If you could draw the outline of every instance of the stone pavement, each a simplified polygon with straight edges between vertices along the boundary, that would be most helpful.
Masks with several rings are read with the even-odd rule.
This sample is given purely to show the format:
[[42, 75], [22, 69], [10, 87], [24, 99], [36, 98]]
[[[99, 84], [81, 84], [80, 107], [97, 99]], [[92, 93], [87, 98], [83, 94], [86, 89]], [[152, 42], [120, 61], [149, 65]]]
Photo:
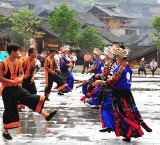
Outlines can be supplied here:
[[[101, 127], [99, 111], [91, 109], [88, 104], [81, 103], [79, 98], [83, 97], [81, 92], [81, 88], [75, 89], [74, 87], [73, 91], [63, 96], [58, 96], [56, 90], [52, 88], [52, 92], [50, 96], [50, 101], [46, 102], [44, 107], [46, 111], [50, 112], [55, 109], [59, 110], [57, 114], [50, 122], [46, 122], [43, 117], [38, 114], [27, 108], [20, 114], [20, 121], [21, 127], [19, 129], [15, 129], [9, 130], [14, 140], [8, 141], [4, 140], [0, 133], [0, 145], [63, 145], [160, 145], [160, 85], [159, 87], [160, 80], [160, 76], [157, 75], [154, 79], [149, 75], [145, 78], [133, 78], [132, 88], [134, 97], [140, 112], [146, 123], [153, 129], [153, 133], [148, 133], [144, 130], [144, 136], [140, 138], [136, 139], [132, 139], [130, 143], [123, 142], [121, 137], [115, 137], [115, 133], [100, 133], [99, 130]], [[44, 76], [42, 72], [39, 72], [36, 76], [36, 80], [35, 80], [38, 92], [38, 94], [43, 95], [44, 88], [45, 84], [44, 80]], [[92, 75], [88, 74], [83, 75], [79, 73], [74, 74], [75, 79], [84, 80], [88, 79]], [[0, 100], [0, 118], [1, 125], [0, 127], [2, 133], [3, 131], [2, 123], [3, 107], [3, 103], [1, 98]]]

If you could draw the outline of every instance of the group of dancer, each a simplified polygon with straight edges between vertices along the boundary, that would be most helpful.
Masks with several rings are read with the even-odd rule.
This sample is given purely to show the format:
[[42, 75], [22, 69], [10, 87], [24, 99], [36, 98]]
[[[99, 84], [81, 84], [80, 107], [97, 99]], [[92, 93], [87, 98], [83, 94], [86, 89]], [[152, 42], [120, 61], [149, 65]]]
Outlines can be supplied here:
[[[92, 71], [95, 74], [88, 80], [83, 82], [82, 89], [85, 96], [80, 100], [87, 102], [84, 100], [88, 99], [88, 103], [91, 105], [98, 106], [101, 114], [101, 119], [102, 129], [98, 130], [101, 132], [106, 132], [110, 133], [111, 131], [115, 131], [116, 136], [120, 136], [125, 137], [121, 140], [128, 142], [132, 141], [131, 140], [131, 136], [136, 138], [140, 137], [144, 134], [141, 128], [141, 126], [148, 132], [152, 132], [152, 129], [148, 127], [146, 123], [143, 120], [136, 106], [131, 90], [132, 71], [127, 61], [127, 59], [130, 49], [121, 45], [114, 45], [109, 48], [105, 47], [104, 50], [105, 58], [106, 62], [103, 74], [101, 70], [102, 65], [100, 57], [102, 53], [99, 49], [95, 48], [93, 52], [95, 60], [95, 66], [90, 70], [88, 72]], [[116, 64], [114, 61], [116, 57]]]
[[[123, 141], [129, 141], [130, 143], [131, 137], [139, 137], [143, 135], [143, 131], [141, 130], [141, 126], [146, 129], [146, 131], [150, 132], [152, 131], [146, 124], [143, 120], [137, 108], [133, 97], [131, 91], [131, 85], [132, 71], [129, 66], [127, 62], [127, 56], [130, 50], [122, 45], [114, 45], [110, 48], [105, 47], [104, 51], [106, 63], [103, 73], [101, 69], [102, 63], [100, 56], [102, 53], [98, 48], [94, 49], [93, 53], [96, 60], [93, 68], [87, 71], [87, 73], [92, 72], [95, 74], [87, 81], [82, 81], [82, 84], [81, 84], [84, 96], [80, 101], [85, 101], [88, 97], [88, 104], [93, 105], [100, 106], [100, 110], [101, 118], [102, 128], [99, 132], [106, 132], [110, 133], [112, 131], [116, 132], [116, 136], [122, 136], [124, 137]], [[18, 59], [18, 57], [20, 46], [16, 44], [12, 44], [7, 47], [8, 54], [9, 52], [9, 57], [4, 60], [0, 63], [0, 81], [2, 84], [0, 91], [4, 103], [3, 124], [4, 129], [3, 136], [4, 138], [9, 140], [12, 139], [11, 135], [9, 134], [8, 129], [16, 128], [20, 126], [18, 108], [25, 108], [25, 106], [40, 114], [48, 121], [57, 113], [57, 109], [50, 113], [48, 113], [43, 110], [44, 102], [49, 100], [49, 96], [52, 88], [53, 82], [56, 82], [57, 84], [58, 95], [62, 95], [71, 91], [73, 87], [74, 78], [68, 69], [72, 65], [69, 60], [67, 56], [69, 49], [68, 45], [63, 46], [61, 49], [63, 51], [63, 55], [60, 59], [60, 68], [57, 64], [57, 62], [54, 57], [57, 52], [54, 48], [50, 49], [49, 55], [45, 61], [44, 66], [45, 78], [46, 84], [44, 92], [44, 96], [36, 95], [37, 93], [36, 87], [34, 81], [37, 50], [31, 47], [28, 52], [28, 57], [22, 61]], [[115, 63], [112, 56], [116, 56], [117, 66], [115, 66]]]
[[[28, 52], [28, 57], [22, 61], [18, 59], [19, 52], [20, 46], [16, 44], [12, 44], [7, 47], [8, 54], [9, 52], [9, 57], [4, 60], [0, 63], [0, 81], [1, 83], [0, 94], [2, 97], [4, 105], [3, 122], [4, 131], [3, 133], [3, 137], [8, 140], [11, 140], [12, 138], [7, 129], [17, 128], [20, 126], [18, 108], [25, 108], [25, 106], [40, 114], [48, 121], [57, 113], [57, 109], [50, 113], [45, 112], [43, 109], [45, 100], [49, 100], [49, 94], [50, 94], [53, 82], [57, 83], [58, 94], [61, 95], [70, 91], [73, 87], [73, 77], [68, 70], [69, 65], [70, 67], [70, 63], [67, 59], [66, 56], [69, 50], [69, 46], [67, 45], [61, 48], [64, 54], [61, 59], [60, 68], [58, 66], [56, 61], [54, 57], [57, 52], [54, 48], [50, 49], [50, 53], [46, 60], [44, 65], [46, 85], [44, 92], [44, 96], [36, 95], [37, 91], [36, 86], [34, 82], [37, 51], [35, 48], [30, 48]], [[66, 77], [62, 78], [61, 76], [57, 75], [56, 70]]]

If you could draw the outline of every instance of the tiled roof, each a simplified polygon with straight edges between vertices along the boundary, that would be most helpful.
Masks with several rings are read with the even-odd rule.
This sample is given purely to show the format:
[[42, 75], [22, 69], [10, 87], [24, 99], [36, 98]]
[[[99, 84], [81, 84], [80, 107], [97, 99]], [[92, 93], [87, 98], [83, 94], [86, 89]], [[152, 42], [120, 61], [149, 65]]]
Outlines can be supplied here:
[[45, 19], [53, 12], [51, 10], [45, 9], [45, 10], [38, 14], [36, 15], [43, 18], [44, 19]]
[[6, 39], [4, 40], [8, 39], [11, 39], [12, 37], [12, 33], [10, 29], [10, 28], [14, 25], [10, 23], [6, 23], [1, 25], [0, 35], [0, 39], [2, 40]]
[[130, 55], [129, 53], [129, 57], [130, 59], [134, 59], [140, 56], [142, 56], [142, 55], [155, 50], [156, 48], [156, 46], [155, 45], [145, 46], [137, 46], [131, 45], [133, 46], [128, 46], [131, 50]]
[[106, 27], [107, 29], [107, 26], [98, 19], [91, 13], [81, 12], [76, 12], [75, 17], [77, 19], [82, 22], [82, 25], [87, 24], [88, 24], [101, 27]]
[[[122, 42], [121, 38], [118, 37], [109, 31], [108, 30], [107, 28], [95, 26], [93, 25], [86, 24], [82, 27], [80, 27], [84, 29], [85, 27], [89, 26], [95, 28], [95, 30], [97, 30], [102, 38], [104, 43], [106, 43], [106, 45], [112, 45], [116, 43], [121, 44], [123, 44], [123, 40]], [[81, 33], [83, 31], [81, 28]]]
[[50, 30], [48, 29], [51, 25], [44, 22], [43, 24], [42, 22], [41, 28], [43, 29], [50, 34], [56, 37], [59, 37], [59, 34], [54, 33]]
[[0, 12], [3, 16], [7, 18], [12, 16], [14, 13], [12, 10], [5, 8], [0, 7]]
[[138, 35], [124, 35], [122, 36], [121, 37], [121, 38], [123, 41], [125, 45], [134, 45], [135, 43], [136, 42], [142, 38], [142, 36]]
[[100, 35], [106, 39], [114, 44], [115, 43], [123, 43], [123, 40], [122, 42], [121, 38], [118, 37], [109, 31], [108, 30], [108, 29], [100, 27], [94, 27], [100, 34]]
[[92, 11], [91, 10], [91, 9], [96, 8], [97, 8], [109, 15], [109, 16], [114, 17], [122, 17], [128, 19], [133, 19], [133, 17], [126, 12], [124, 11], [120, 8], [115, 6], [116, 7], [102, 6], [93, 6], [88, 12]]
[[5, 28], [1, 30], [0, 33], [0, 39], [3, 40], [11, 39], [13, 36], [11, 31], [10, 28]]

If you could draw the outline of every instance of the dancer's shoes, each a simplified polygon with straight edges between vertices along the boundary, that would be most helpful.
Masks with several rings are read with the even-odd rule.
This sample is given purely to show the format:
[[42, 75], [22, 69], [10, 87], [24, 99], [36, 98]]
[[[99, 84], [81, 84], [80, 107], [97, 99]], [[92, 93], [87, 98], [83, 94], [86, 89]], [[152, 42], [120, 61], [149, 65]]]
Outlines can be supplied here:
[[114, 130], [111, 128], [107, 128], [99, 130], [99, 132], [107, 132], [109, 133]]
[[46, 101], [50, 101], [50, 100], [46, 95], [45, 100]]
[[58, 96], [59, 94], [60, 96], [65, 94], [61, 93], [63, 92], [58, 92]]
[[57, 111], [58, 110], [54, 110], [54, 111], [50, 113], [50, 115], [45, 118], [48, 122], [52, 117], [56, 115]]
[[3, 137], [8, 140], [11, 140], [13, 138], [9, 135], [11, 134], [7, 134], [3, 133]]
[[126, 142], [130, 142], [131, 140], [131, 138], [129, 137], [121, 139]]
[[64, 90], [63, 89], [62, 93], [68, 93], [70, 91]]
[[91, 106], [92, 110], [93, 109], [99, 110], [99, 106]]

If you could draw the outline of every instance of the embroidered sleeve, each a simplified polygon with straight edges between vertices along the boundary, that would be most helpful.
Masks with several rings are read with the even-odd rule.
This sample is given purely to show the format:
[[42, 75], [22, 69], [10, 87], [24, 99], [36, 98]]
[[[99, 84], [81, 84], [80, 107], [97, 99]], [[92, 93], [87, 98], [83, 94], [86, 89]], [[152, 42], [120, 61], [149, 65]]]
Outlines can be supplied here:
[[107, 78], [110, 73], [110, 65], [112, 64], [108, 63], [106, 69], [105, 67], [104, 72], [101, 76], [101, 77], [103, 80]]
[[97, 71], [101, 63], [101, 61], [99, 60], [97, 61], [96, 61], [94, 66], [91, 71], [94, 73]]
[[125, 68], [124, 66], [120, 66], [120, 67], [117, 72], [118, 73], [113, 74], [112, 78], [107, 80], [106, 83], [108, 85], [112, 86], [113, 87], [116, 83], [117, 85], [117, 83], [121, 77], [122, 73]]

